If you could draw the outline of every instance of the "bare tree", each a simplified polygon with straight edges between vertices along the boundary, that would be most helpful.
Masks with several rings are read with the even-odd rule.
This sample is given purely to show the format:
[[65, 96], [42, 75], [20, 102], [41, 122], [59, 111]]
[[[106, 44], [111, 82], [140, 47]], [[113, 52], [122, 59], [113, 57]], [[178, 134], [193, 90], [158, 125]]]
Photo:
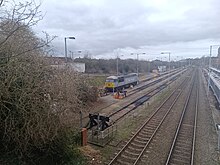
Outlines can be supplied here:
[[3, 2], [3, 0], [0, 0], [0, 6], [2, 6]]
[[[2, 164], [3, 155], [12, 153], [23, 160], [37, 161], [40, 155], [46, 155], [53, 160], [63, 161], [60, 157], [68, 150], [62, 149], [68, 146], [68, 142], [65, 141], [68, 136], [66, 135], [70, 129], [76, 127], [76, 120], [83, 101], [89, 98], [82, 98], [79, 91], [82, 88], [79, 88], [82, 78], [76, 73], [68, 69], [58, 69], [50, 67], [44, 57], [45, 52], [45, 48], [53, 38], [47, 35], [45, 40], [39, 39], [30, 28], [43, 18], [38, 10], [40, 8], [33, 1], [15, 4], [15, 2], [10, 3], [5, 1], [3, 6], [3, 0], [0, 3], [1, 14], [0, 23], [0, 109], [0, 164]], [[87, 83], [83, 84], [88, 87]], [[38, 162], [37, 164], [42, 164]]]
[[3, 58], [7, 58], [17, 56], [24, 54], [28, 52], [32, 52], [35, 50], [40, 49], [48, 45], [55, 37], [50, 37], [46, 32], [45, 35], [45, 39], [43, 40], [37, 38], [31, 30], [31, 27], [37, 24], [43, 18], [42, 14], [39, 10], [40, 4], [38, 5], [33, 1], [28, 2], [27, 0], [26, 2], [17, 4], [13, 2], [4, 6], [0, 6], [1, 9], [3, 13], [1, 17], [0, 18], [1, 22], [0, 23], [0, 51], [4, 51], [7, 46], [10, 45], [10, 47], [11, 53], [6, 56], [2, 56], [2, 53], [0, 52], [1, 56], [0, 59]]

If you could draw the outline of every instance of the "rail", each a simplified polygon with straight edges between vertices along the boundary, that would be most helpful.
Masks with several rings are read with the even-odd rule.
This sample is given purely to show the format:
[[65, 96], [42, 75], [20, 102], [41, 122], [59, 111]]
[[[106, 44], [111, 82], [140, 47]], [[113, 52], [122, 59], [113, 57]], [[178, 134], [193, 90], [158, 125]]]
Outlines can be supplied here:
[[[181, 163], [185, 164], [189, 164], [193, 165], [194, 149], [195, 145], [196, 131], [197, 119], [198, 103], [199, 91], [197, 86], [196, 88], [196, 85], [195, 80], [187, 97], [181, 117], [179, 121], [179, 122], [170, 150], [166, 161], [166, 165], [173, 164], [177, 164]], [[192, 98], [190, 101], [190, 99], [193, 95], [193, 86], [196, 90], [196, 97], [195, 110], [194, 123], [192, 127], [189, 123], [191, 122], [187, 121], [186, 119], [186, 113], [189, 107], [189, 102], [191, 101], [192, 103]], [[185, 151], [187, 150], [187, 152], [179, 152], [178, 150], [182, 150], [183, 146]], [[191, 152], [191, 154], [188, 153]], [[182, 140], [177, 140], [180, 139]]]
[[179, 87], [170, 94], [167, 98], [157, 109], [150, 117], [149, 119], [145, 121], [145, 122], [132, 137], [126, 144], [119, 152], [111, 161], [108, 165], [111, 165], [117, 161], [120, 162], [120, 157], [124, 156], [121, 154], [126, 153], [126, 149], [130, 147], [130, 148], [134, 147], [132, 145], [132, 143], [139, 140], [136, 139], [141, 138], [137, 136], [143, 134], [144, 134], [144, 128], [147, 127], [151, 127], [151, 129], [147, 129], [148, 131], [148, 133], [142, 143], [146, 143], [139, 147], [138, 153], [132, 154], [136, 157], [134, 158], [130, 158], [129, 162], [133, 160], [133, 164], [137, 164], [146, 148], [152, 139], [159, 128], [163, 122], [165, 118], [174, 105], [176, 101], [182, 92], [187, 79], [186, 78]]

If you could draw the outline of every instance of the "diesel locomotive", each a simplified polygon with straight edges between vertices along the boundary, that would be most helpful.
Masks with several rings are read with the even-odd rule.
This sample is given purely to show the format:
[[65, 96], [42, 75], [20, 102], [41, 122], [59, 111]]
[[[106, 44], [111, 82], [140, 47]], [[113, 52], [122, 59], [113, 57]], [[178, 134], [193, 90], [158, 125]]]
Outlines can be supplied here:
[[106, 78], [105, 85], [105, 90], [109, 92], [113, 92], [124, 89], [124, 88], [128, 88], [128, 87], [137, 85], [139, 81], [137, 73], [130, 73], [130, 74], [118, 76], [110, 76]]

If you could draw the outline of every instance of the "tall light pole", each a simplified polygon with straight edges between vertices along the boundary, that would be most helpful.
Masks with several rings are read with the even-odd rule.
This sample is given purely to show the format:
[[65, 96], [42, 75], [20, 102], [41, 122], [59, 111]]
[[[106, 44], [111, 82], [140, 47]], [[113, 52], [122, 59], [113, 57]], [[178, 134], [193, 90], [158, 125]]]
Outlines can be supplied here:
[[208, 70], [209, 68], [208, 73], [208, 90], [207, 91], [209, 95], [209, 93], [210, 79], [210, 74], [211, 60], [212, 52], [212, 48], [216, 46], [220, 46], [220, 45], [210, 45], [210, 52], [209, 61], [209, 65]]
[[69, 51], [71, 59], [73, 59], [73, 54], [74, 52], [70, 50]]
[[75, 51], [71, 51], [70, 49], [69, 53], [70, 52], [72, 60], [73, 60], [77, 57], [81, 55], [79, 54], [83, 52], [81, 50]]
[[161, 54], [168, 54], [169, 56], [169, 74], [170, 72], [170, 56], [171, 52], [161, 52]]
[[184, 66], [188, 64], [185, 64], [185, 59], [184, 61], [183, 56], [180, 56], [181, 59], [180, 64], [181, 70], [183, 66], [184, 68]]
[[181, 56], [176, 56], [178, 64], [177, 64], [179, 69], [180, 68], [182, 67], [180, 67], [181, 65], [179, 58]]
[[139, 55], [141, 54], [145, 54], [147, 53], [131, 53], [131, 55], [135, 55], [136, 54], [137, 56], [137, 65], [136, 63], [137, 67], [136, 68], [137, 72], [137, 76], [139, 76], [139, 70], [138, 63]]
[[67, 45], [66, 40], [69, 39], [75, 39], [75, 37], [66, 37], [64, 38], [65, 46], [65, 62], [67, 62]]
[[[117, 62], [116, 60], [117, 64], [117, 75], [118, 77], [119, 70], [118, 66], [119, 60], [118, 62], [119, 56], [117, 52]], [[122, 54], [121, 56], [123, 56]]]

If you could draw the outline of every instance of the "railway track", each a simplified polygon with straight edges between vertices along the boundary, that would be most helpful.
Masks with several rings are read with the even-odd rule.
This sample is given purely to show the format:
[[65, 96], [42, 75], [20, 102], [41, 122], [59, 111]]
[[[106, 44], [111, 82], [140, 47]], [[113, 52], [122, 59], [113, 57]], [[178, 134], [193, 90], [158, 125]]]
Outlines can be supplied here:
[[166, 165], [172, 165], [189, 164], [193, 165], [194, 155], [195, 139], [196, 135], [197, 117], [198, 106], [199, 98], [198, 77], [196, 82], [195, 82], [184, 106], [184, 108], [175, 134], [166, 163]]
[[[145, 84], [130, 91], [128, 96], [130, 96], [140, 91], [142, 91], [142, 90], [147, 88], [160, 82], [164, 80], [165, 80], [171, 76], [166, 74], [168, 73], [164, 74], [163, 76], [165, 77], [158, 78], [157, 80], [152, 81], [147, 84]], [[173, 71], [172, 75], [173, 74], [179, 73], [179, 71], [174, 71]], [[155, 78], [148, 78], [150, 79], [146, 79], [149, 81]], [[179, 74], [172, 79], [175, 80]], [[180, 71], [181, 72], [182, 73], [187, 70], [184, 70], [184, 71]], [[146, 80], [141, 81], [144, 82], [146, 82]], [[159, 77], [161, 76], [156, 76]], [[164, 76], [165, 75], [167, 76]]]
[[[151, 78], [144, 79], [140, 81], [142, 83], [153, 80], [153, 79], [158, 78], [158, 80], [153, 81], [148, 84], [143, 85], [139, 86], [132, 90], [130, 92], [128, 96], [132, 95], [150, 86], [155, 84], [168, 78], [170, 76], [167, 74], [172, 74], [172, 75], [180, 72], [185, 72], [181, 70], [175, 70], [171, 71], [170, 73], [169, 72], [163, 73], [154, 77], [149, 77]], [[107, 96], [111, 93], [106, 94], [108, 95], [104, 95]], [[103, 95], [102, 97], [104, 97]], [[165, 76], [166, 75], [168, 76]]]
[[[145, 94], [140, 97], [137, 98], [131, 102], [126, 104], [126, 105], [117, 110], [112, 113], [106, 116], [111, 117], [112, 117], [117, 114], [121, 113], [121, 115], [110, 124], [113, 124], [122, 118], [127, 114], [131, 112], [131, 111], [135, 109], [149, 99], [158, 93], [162, 90], [167, 86], [176, 80], [180, 75], [183, 72], [185, 72], [184, 70], [180, 73], [174, 76], [170, 80], [165, 82], [159, 86], [152, 89]], [[136, 89], [129, 94], [128, 97], [139, 92], [144, 89], [145, 89], [162, 81], [168, 78], [166, 77], [168, 76], [164, 77], [163, 77], [157, 80], [153, 81], [148, 84], [141, 86]], [[99, 110], [100, 111], [116, 103], [113, 103]], [[88, 119], [88, 115], [82, 118], [83, 120]], [[175, 73], [178, 73], [180, 71], [175, 71]], [[86, 125], [88, 125], [87, 123]]]
[[132, 137], [126, 144], [117, 154], [110, 162], [109, 165], [116, 164], [124, 164], [128, 165], [132, 164], [134, 165], [138, 163], [141, 158], [147, 147], [162, 124], [168, 114], [183, 91], [186, 85], [188, 79], [184, 79], [186, 80], [177, 88], [171, 94], [159, 107], [145, 122], [141, 127]]
[[[168, 81], [165, 82], [159, 86], [154, 88], [150, 90], [145, 94], [140, 97], [137, 98], [131, 102], [117, 110], [108, 115], [108, 117], [112, 117], [117, 114], [119, 113], [123, 113], [122, 115], [115, 120], [114, 121], [113, 123], [117, 122], [119, 120], [127, 114], [141, 105], [155, 95], [161, 91], [165, 88], [170, 84], [176, 80], [179, 76], [180, 75], [176, 75]], [[152, 85], [154, 85], [162, 81], [167, 78], [167, 77], [152, 82], [148, 84], [143, 87], [137, 88], [139, 89], [134, 92], [136, 93], [139, 92], [144, 89], [151, 86]], [[135, 94], [133, 93], [131, 93], [129, 96]]]
[[141, 105], [148, 100], [154, 96], [165, 88], [170, 84], [173, 82], [168, 82], [170, 83], [165, 83], [160, 86], [161, 87], [155, 88], [153, 89], [148, 92], [144, 95], [138, 98], [132, 102], [116, 111], [110, 114], [108, 117], [112, 117], [115, 116], [115, 115], [120, 113], [119, 117], [115, 118], [112, 124], [116, 123], [119, 120], [129, 113], [134, 110], [139, 106]]

